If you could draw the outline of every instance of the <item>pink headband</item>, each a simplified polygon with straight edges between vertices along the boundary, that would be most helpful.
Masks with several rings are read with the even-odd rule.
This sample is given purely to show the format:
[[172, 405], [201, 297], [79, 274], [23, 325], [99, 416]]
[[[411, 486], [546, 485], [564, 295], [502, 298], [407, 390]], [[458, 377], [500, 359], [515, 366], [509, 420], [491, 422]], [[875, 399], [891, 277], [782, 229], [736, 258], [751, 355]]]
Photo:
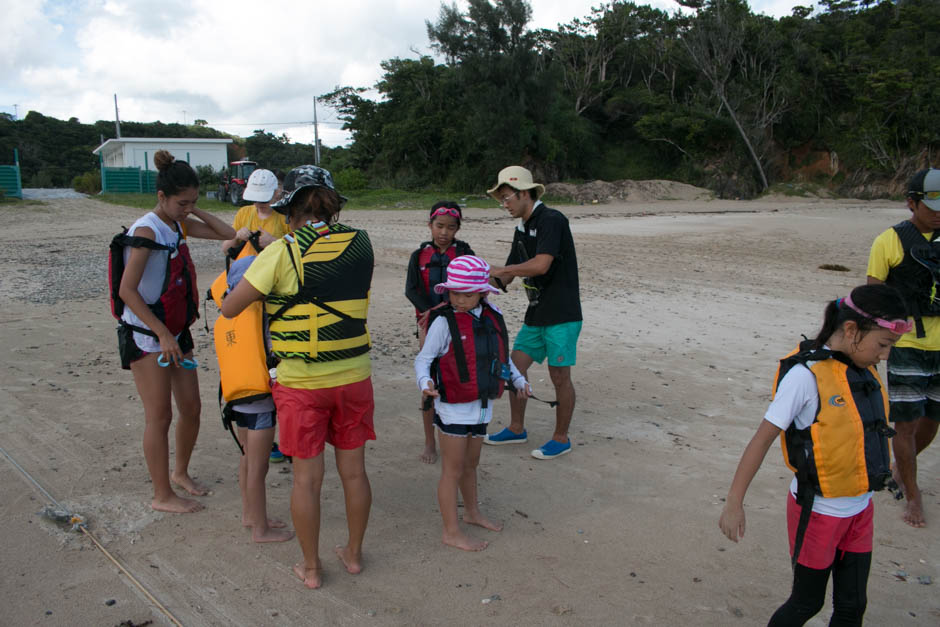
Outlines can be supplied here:
[[877, 325], [899, 335], [902, 335], [909, 332], [913, 329], [913, 323], [905, 319], [901, 319], [889, 321], [882, 318], [877, 318], [863, 311], [852, 302], [850, 295], [847, 295], [844, 299], [840, 299], [840, 304], [844, 304], [852, 310], [867, 319], [873, 320]]

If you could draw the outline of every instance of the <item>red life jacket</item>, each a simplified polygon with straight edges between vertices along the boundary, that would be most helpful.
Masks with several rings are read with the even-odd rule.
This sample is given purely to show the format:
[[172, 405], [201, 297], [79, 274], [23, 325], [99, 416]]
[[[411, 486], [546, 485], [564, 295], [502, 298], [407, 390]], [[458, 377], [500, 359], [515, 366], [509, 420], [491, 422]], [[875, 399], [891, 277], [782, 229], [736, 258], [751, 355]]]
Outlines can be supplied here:
[[198, 317], [198, 300], [195, 289], [196, 272], [186, 242], [182, 240], [182, 226], [177, 222], [177, 242], [175, 246], [166, 246], [146, 238], [128, 235], [126, 227], [112, 239], [109, 251], [109, 275], [110, 297], [112, 314], [121, 324], [135, 331], [153, 337], [157, 336], [152, 330], [125, 322], [122, 317], [126, 305], [119, 296], [121, 281], [125, 267], [124, 258], [124, 248], [129, 246], [134, 248], [141, 247], [159, 251], [167, 251], [167, 264], [160, 298], [154, 303], [147, 306], [165, 325], [172, 334], [176, 336], [191, 325]]
[[[432, 242], [425, 242], [422, 246], [418, 258], [418, 266], [424, 292], [435, 306], [445, 300], [446, 296], [437, 294], [432, 290], [435, 285], [445, 282], [447, 277], [446, 269], [450, 262], [457, 257], [469, 254], [469, 247], [464, 241], [457, 240], [442, 254]], [[423, 312], [415, 311], [419, 315]]]
[[433, 316], [444, 316], [450, 329], [451, 341], [448, 351], [433, 362], [432, 371], [441, 400], [448, 403], [462, 403], [481, 400], [485, 408], [489, 399], [499, 398], [503, 391], [508, 370], [508, 335], [502, 315], [482, 300], [482, 308], [479, 319], [468, 313], [456, 312], [450, 305], [434, 311]]

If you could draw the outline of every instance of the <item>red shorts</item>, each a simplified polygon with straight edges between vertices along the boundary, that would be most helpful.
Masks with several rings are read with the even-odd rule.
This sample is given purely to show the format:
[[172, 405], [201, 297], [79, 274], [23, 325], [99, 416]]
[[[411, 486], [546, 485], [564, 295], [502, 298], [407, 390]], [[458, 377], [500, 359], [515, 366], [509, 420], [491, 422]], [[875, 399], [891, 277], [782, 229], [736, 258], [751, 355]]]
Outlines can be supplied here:
[[[873, 503], [869, 502], [867, 508], [854, 516], [846, 518], [835, 517], [812, 512], [804, 537], [798, 560], [799, 564], [816, 570], [826, 569], [834, 563], [837, 550], [858, 553], [871, 553], [873, 545]], [[791, 494], [787, 496], [787, 517], [790, 552], [792, 557], [801, 508]]]
[[325, 389], [307, 389], [291, 388], [275, 383], [272, 392], [276, 407], [280, 432], [278, 446], [285, 455], [302, 459], [312, 458], [323, 452], [326, 441], [338, 449], [351, 450], [363, 446], [367, 440], [376, 440], [373, 424], [374, 403], [371, 377], [359, 382]]

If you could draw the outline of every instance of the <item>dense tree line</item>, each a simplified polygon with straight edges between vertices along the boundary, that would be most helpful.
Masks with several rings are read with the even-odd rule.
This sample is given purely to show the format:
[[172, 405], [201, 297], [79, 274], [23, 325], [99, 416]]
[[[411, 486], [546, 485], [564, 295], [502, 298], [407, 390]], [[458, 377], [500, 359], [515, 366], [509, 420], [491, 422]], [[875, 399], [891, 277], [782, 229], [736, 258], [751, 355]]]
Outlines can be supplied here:
[[615, 0], [556, 30], [527, 30], [532, 8], [525, 0], [469, 0], [466, 12], [444, 3], [436, 21], [427, 23], [428, 37], [442, 63], [429, 56], [383, 61], [378, 100], [365, 98], [365, 87], [340, 87], [325, 97], [339, 111], [353, 137], [349, 160], [376, 181], [405, 187], [439, 185], [455, 189], [480, 189], [502, 165], [520, 161], [535, 169], [544, 180], [574, 179], [671, 178], [709, 186], [726, 194], [750, 196], [791, 175], [807, 152], [824, 151], [838, 167], [824, 182], [855, 191], [872, 182], [902, 178], [935, 157], [940, 141], [940, 37], [940, 2], [933, 0], [822, 0], [820, 13], [801, 6], [782, 19], [753, 14], [745, 0], [679, 0], [693, 11], [671, 14], [647, 6]]

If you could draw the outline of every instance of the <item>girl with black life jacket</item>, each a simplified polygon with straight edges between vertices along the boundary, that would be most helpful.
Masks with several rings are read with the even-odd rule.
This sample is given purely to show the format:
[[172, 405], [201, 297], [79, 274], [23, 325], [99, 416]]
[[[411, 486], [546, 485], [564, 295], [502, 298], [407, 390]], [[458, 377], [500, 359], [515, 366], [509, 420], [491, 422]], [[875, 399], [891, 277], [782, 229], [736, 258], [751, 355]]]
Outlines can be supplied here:
[[460, 528], [457, 515], [457, 491], [459, 487], [464, 503], [464, 522], [498, 532], [503, 527], [487, 518], [479, 511], [477, 493], [477, 469], [486, 428], [492, 417], [492, 400], [499, 398], [507, 384], [524, 397], [532, 395], [530, 385], [508, 357], [509, 345], [505, 324], [500, 311], [488, 303], [484, 295], [498, 292], [489, 282], [489, 264], [476, 256], [461, 256], [449, 263], [447, 281], [434, 286], [437, 294], [447, 293], [449, 305], [434, 310], [425, 343], [415, 360], [415, 369], [418, 386], [425, 398], [433, 400], [435, 425], [441, 434], [442, 471], [438, 486], [438, 499], [443, 522], [442, 543], [469, 551], [482, 551], [489, 543], [466, 536]]
[[[475, 254], [467, 243], [455, 238], [461, 226], [462, 214], [460, 206], [454, 201], [439, 201], [432, 206], [428, 223], [431, 233], [431, 240], [424, 242], [411, 254], [407, 272], [405, 295], [415, 307], [417, 322], [417, 336], [419, 340], [419, 350], [423, 347], [431, 310], [446, 304], [446, 298], [434, 291], [435, 286], [447, 280], [447, 266], [456, 257]], [[422, 406], [422, 412], [425, 440], [425, 446], [420, 458], [424, 463], [433, 464], [437, 458], [433, 421], [434, 412], [430, 407]]]
[[[157, 176], [157, 205], [153, 210], [135, 222], [127, 232], [115, 239], [112, 249], [124, 242], [123, 255], [112, 253], [112, 297], [115, 315], [120, 309], [119, 345], [123, 368], [131, 370], [145, 411], [144, 453], [154, 490], [152, 506], [155, 510], [179, 513], [193, 512], [203, 508], [198, 501], [180, 497], [172, 488], [171, 481], [192, 495], [202, 496], [208, 493], [189, 476], [188, 467], [199, 429], [201, 408], [190, 326], [196, 319], [198, 302], [195, 270], [185, 240], [192, 237], [220, 240], [233, 237], [235, 231], [221, 220], [196, 207], [200, 182], [189, 163], [175, 160], [168, 151], [160, 150], [154, 154]], [[169, 470], [168, 432], [172, 417], [172, 398], [176, 403], [179, 413], [176, 430], [176, 457], [172, 475]], [[118, 270], [116, 256], [124, 263]]]
[[830, 573], [833, 580], [833, 614], [829, 625], [861, 625], [867, 602], [866, 586], [871, 564], [873, 529], [872, 491], [883, 489], [890, 478], [889, 438], [894, 433], [886, 424], [887, 395], [874, 366], [886, 358], [901, 335], [912, 328], [905, 303], [897, 290], [883, 284], [856, 287], [848, 297], [832, 301], [826, 307], [822, 329], [814, 340], [807, 340], [780, 361], [771, 403], [756, 433], [745, 449], [734, 476], [718, 526], [732, 542], [745, 535], [744, 496], [772, 443], [780, 436], [785, 462], [795, 474], [791, 483], [786, 505], [793, 577], [791, 596], [769, 619], [772, 626], [802, 625], [823, 608]]

